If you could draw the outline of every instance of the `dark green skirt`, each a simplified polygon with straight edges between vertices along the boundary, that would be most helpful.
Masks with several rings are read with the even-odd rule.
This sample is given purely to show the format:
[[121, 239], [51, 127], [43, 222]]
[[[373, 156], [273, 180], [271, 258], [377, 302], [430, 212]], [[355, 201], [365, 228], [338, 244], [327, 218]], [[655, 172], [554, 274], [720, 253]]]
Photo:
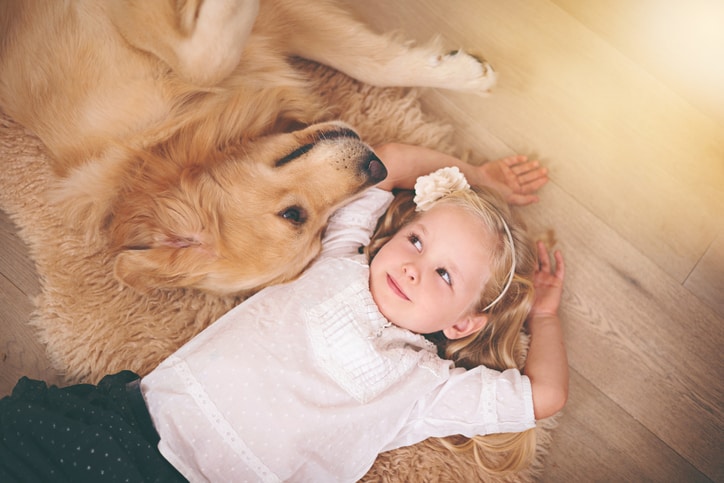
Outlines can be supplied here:
[[0, 399], [0, 482], [92, 482], [119, 481], [138, 482], [143, 481], [166, 482], [186, 481], [163, 457], [157, 449], [159, 437], [154, 428], [138, 387], [139, 376], [128, 370], [103, 378], [98, 385], [83, 384], [60, 388], [23, 377], [16, 385], [11, 396]]

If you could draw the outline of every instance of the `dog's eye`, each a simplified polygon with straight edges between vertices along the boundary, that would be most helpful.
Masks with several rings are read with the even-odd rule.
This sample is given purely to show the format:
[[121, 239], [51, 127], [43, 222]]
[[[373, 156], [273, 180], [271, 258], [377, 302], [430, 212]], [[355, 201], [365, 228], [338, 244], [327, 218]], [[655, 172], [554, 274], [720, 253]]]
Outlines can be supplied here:
[[302, 207], [296, 206], [293, 206], [283, 209], [279, 214], [282, 218], [293, 223], [297, 225], [303, 224], [306, 220], [306, 213]]

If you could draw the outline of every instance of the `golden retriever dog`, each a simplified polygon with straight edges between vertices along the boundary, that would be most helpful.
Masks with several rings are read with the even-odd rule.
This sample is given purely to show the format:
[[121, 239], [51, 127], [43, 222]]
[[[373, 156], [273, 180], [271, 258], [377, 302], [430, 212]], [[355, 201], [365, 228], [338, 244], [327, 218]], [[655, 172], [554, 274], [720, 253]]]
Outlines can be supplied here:
[[63, 204], [68, 224], [107, 237], [118, 279], [140, 291], [161, 287], [193, 287], [220, 294], [247, 292], [296, 277], [316, 255], [327, 218], [336, 207], [385, 177], [385, 168], [351, 128], [340, 123], [315, 124], [325, 113], [321, 96], [311, 90], [304, 76], [290, 64], [290, 58], [299, 57], [325, 64], [363, 82], [380, 86], [425, 86], [484, 92], [492, 86], [496, 77], [489, 65], [464, 52], [445, 53], [435, 44], [415, 47], [372, 32], [329, 0], [118, 0], [30, 1], [0, 0], [0, 108], [41, 138], [51, 155], [58, 179], [57, 202]]
[[[131, 156], [122, 151], [116, 159], [120, 166], [116, 176], [108, 179], [108, 156], [95, 179], [85, 169], [82, 174], [83, 184], [99, 188], [91, 198], [113, 208], [113, 214], [105, 221], [111, 246], [118, 248], [114, 270], [117, 277], [134, 288], [142, 290], [158, 287], [194, 287], [221, 294], [247, 292], [269, 284], [286, 281], [300, 273], [319, 251], [324, 227], [334, 209], [355, 194], [383, 179], [387, 173], [383, 165], [352, 129], [339, 121], [313, 125], [301, 130], [262, 137], [253, 143], [229, 146], [222, 151], [207, 149], [197, 151], [199, 146], [182, 142], [164, 143]], [[103, 190], [110, 198], [105, 202]]]

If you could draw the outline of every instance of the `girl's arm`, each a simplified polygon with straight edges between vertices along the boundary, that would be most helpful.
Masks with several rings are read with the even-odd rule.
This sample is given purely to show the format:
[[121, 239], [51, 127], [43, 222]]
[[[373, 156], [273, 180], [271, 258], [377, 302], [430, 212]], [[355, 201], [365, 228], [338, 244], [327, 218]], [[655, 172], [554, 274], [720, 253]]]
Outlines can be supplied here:
[[565, 268], [562, 254], [558, 251], [554, 253], [556, 264], [555, 271], [551, 270], [550, 259], [545, 245], [539, 241], [538, 248], [540, 267], [535, 275], [534, 282], [536, 294], [534, 303], [528, 318], [527, 323], [531, 338], [524, 372], [530, 379], [533, 396], [534, 411], [536, 419], [542, 419], [553, 415], [563, 408], [567, 400], [569, 375], [566, 351], [564, 344], [561, 323], [557, 313], [561, 297]]
[[430, 149], [418, 146], [396, 143], [388, 143], [373, 148], [388, 170], [388, 177], [377, 186], [390, 191], [394, 189], [413, 189], [417, 177], [428, 174], [442, 167], [457, 166], [466, 177], [469, 183], [474, 186], [486, 186], [498, 190], [510, 204], [523, 205], [538, 201], [535, 192], [547, 182], [547, 170], [539, 165], [539, 161], [528, 161], [526, 156], [510, 156], [497, 161], [485, 163], [479, 166], [469, 164], [452, 156]]

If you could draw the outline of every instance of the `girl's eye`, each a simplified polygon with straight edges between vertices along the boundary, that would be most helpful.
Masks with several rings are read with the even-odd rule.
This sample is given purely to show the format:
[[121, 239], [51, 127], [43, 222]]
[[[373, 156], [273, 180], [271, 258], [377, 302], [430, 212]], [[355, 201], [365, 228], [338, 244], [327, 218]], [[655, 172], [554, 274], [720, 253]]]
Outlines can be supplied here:
[[446, 270], [442, 268], [440, 268], [436, 269], [436, 271], [445, 282], [449, 285], [453, 284], [452, 283], [450, 275]]
[[417, 235], [413, 234], [412, 234], [408, 236], [408, 238], [409, 242], [418, 250], [416, 251], [421, 251], [422, 249], [422, 244], [420, 240]]

